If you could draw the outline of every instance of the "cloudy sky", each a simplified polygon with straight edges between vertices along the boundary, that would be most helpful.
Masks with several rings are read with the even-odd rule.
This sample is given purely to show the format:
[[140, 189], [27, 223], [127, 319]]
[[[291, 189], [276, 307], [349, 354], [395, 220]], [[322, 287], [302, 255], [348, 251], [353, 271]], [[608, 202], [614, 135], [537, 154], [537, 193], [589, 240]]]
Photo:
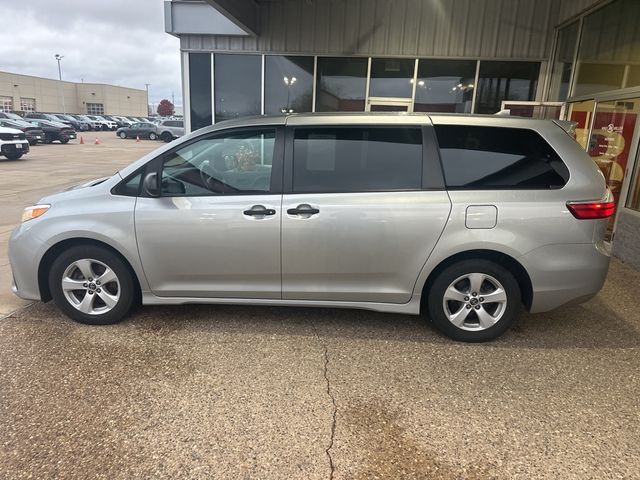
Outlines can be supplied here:
[[163, 0], [0, 0], [0, 17], [2, 21], [2, 33], [0, 43], [0, 70], [58, 79], [57, 63], [53, 57], [57, 53], [65, 56], [62, 62], [62, 80], [115, 84], [128, 87], [144, 89], [146, 83], [150, 83], [150, 102], [157, 104], [163, 98], [170, 99], [173, 91], [176, 105], [182, 105], [180, 73], [179, 40], [164, 32]]

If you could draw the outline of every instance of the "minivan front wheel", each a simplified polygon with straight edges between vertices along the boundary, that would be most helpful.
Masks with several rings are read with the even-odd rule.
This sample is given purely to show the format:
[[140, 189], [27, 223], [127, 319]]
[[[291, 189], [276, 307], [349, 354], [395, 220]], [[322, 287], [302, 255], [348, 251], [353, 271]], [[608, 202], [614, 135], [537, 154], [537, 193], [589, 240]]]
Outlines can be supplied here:
[[480, 342], [494, 339], [509, 329], [515, 320], [521, 308], [521, 292], [517, 281], [509, 271], [497, 263], [482, 259], [460, 261], [444, 269], [434, 281], [428, 295], [428, 303], [430, 316], [435, 325], [446, 335], [456, 340], [470, 342]]
[[49, 273], [49, 285], [52, 296], [57, 306], [68, 316], [77, 322], [94, 325], [106, 325], [118, 322], [129, 312], [133, 303], [135, 290], [132, 276], [126, 265], [115, 253], [98, 246], [88, 245], [73, 247], [63, 252], [53, 263]]

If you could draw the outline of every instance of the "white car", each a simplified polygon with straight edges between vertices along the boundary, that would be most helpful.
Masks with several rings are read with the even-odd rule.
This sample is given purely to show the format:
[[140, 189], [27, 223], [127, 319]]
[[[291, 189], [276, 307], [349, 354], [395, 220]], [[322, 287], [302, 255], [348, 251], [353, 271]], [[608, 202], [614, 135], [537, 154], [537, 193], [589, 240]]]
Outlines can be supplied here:
[[29, 143], [26, 138], [25, 133], [19, 130], [11, 128], [0, 127], [0, 156], [4, 156], [10, 160], [16, 160], [20, 158], [25, 154], [29, 152]]
[[110, 120], [108, 120], [100, 116], [91, 115], [87, 115], [87, 117], [93, 121], [97, 122], [101, 125], [101, 129], [104, 130], [116, 130], [118, 127], [117, 123]]

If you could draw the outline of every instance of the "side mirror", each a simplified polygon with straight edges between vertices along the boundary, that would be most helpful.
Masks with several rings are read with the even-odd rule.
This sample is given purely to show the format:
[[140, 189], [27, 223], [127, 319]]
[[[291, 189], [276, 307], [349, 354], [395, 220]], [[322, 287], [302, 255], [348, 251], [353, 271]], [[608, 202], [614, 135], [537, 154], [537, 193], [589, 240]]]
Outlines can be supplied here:
[[151, 172], [146, 175], [143, 181], [143, 192], [152, 197], [160, 197], [160, 190], [158, 180], [158, 176], [156, 172]]

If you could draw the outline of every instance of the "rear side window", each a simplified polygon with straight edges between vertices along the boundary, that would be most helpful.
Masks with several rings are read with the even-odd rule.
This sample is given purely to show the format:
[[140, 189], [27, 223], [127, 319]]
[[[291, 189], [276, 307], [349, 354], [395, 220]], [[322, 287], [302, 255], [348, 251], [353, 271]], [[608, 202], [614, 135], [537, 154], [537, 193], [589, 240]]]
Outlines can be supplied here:
[[352, 127], [340, 127], [336, 128], [300, 128], [295, 130], [293, 156], [293, 192], [311, 193], [416, 190], [421, 189], [422, 169], [422, 134], [420, 128]]
[[552, 189], [564, 187], [569, 177], [569, 171], [558, 155], [544, 139], [535, 131], [526, 129], [448, 125], [436, 125], [435, 129], [439, 144], [446, 184], [448, 188], [457, 189]]

